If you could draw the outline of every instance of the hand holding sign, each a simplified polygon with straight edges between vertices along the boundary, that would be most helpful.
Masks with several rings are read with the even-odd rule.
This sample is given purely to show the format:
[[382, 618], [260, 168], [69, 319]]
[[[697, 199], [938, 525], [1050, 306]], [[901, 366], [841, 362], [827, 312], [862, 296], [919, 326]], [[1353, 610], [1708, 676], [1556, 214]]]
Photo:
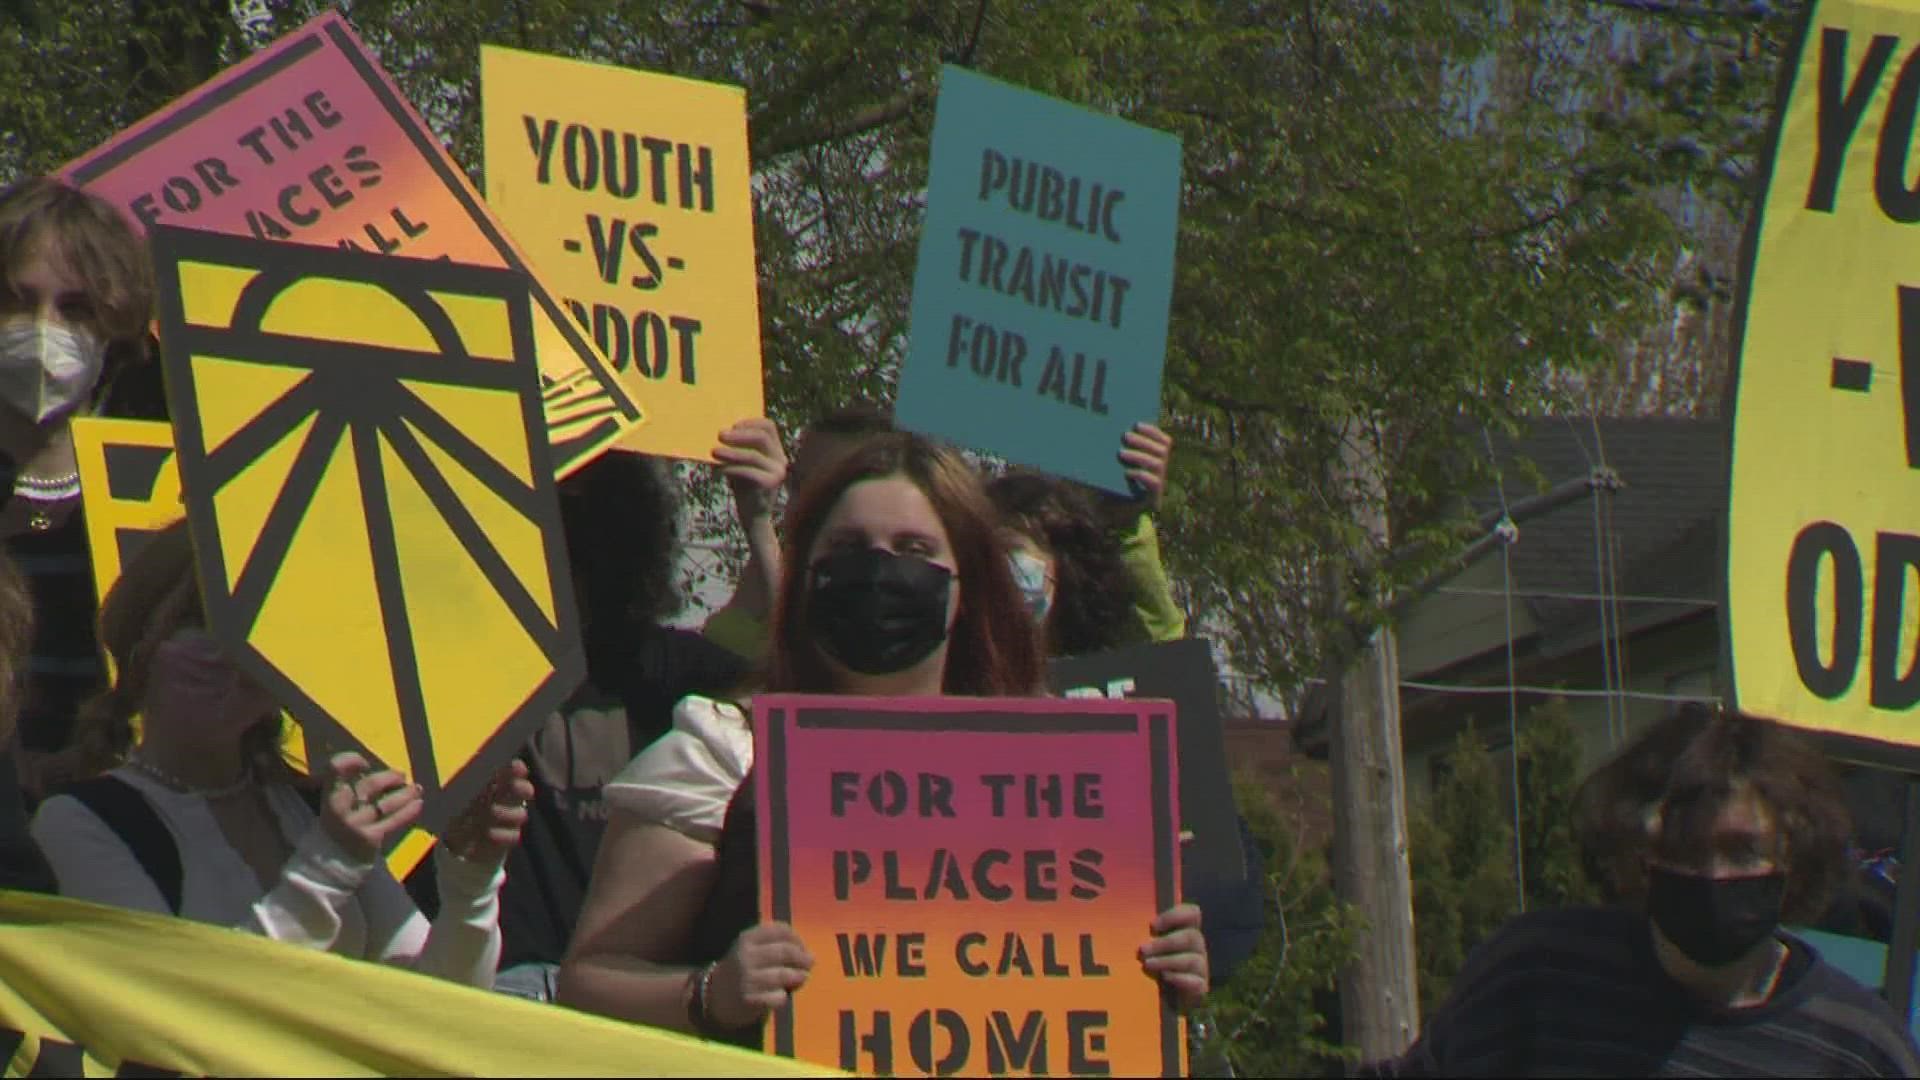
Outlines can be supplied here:
[[793, 928], [782, 922], [764, 922], [740, 934], [725, 957], [714, 966], [706, 989], [705, 1008], [712, 1025], [722, 1030], [740, 1030], [760, 1022], [767, 1014], [787, 1004], [791, 994], [803, 986], [814, 964], [814, 958]]
[[1174, 993], [1183, 1008], [1197, 1007], [1204, 999], [1209, 987], [1209, 963], [1204, 939], [1201, 933], [1202, 918], [1201, 909], [1192, 904], [1181, 904], [1160, 913], [1152, 924], [1153, 937], [1139, 950], [1143, 968]]
[[1174, 137], [951, 66], [944, 69], [934, 128], [925, 223], [915, 272], [910, 351], [900, 375], [896, 417], [901, 426], [994, 453], [1001, 457], [1119, 493], [1127, 489], [1127, 466], [1113, 460], [1114, 445], [1136, 420], [1158, 415], [1179, 200], [1180, 145]]
[[421, 788], [393, 769], [374, 772], [362, 754], [343, 751], [328, 760], [332, 774], [319, 822], [336, 844], [356, 861], [372, 862], [392, 839], [404, 833], [419, 818], [424, 807]]
[[719, 434], [719, 445], [712, 453], [731, 489], [743, 525], [771, 514], [773, 496], [785, 481], [788, 463], [777, 428], [771, 420], [756, 417], [739, 422]]
[[529, 814], [525, 808], [534, 795], [525, 761], [515, 758], [496, 772], [491, 782], [447, 831], [444, 842], [448, 850], [463, 860], [484, 866], [499, 867], [518, 841]]

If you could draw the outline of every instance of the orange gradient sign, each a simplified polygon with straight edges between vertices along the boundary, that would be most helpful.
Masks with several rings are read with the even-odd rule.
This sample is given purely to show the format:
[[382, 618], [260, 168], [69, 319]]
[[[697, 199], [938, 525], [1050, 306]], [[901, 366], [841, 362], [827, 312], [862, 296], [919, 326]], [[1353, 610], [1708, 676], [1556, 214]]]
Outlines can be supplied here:
[[1178, 1015], [1136, 958], [1156, 913], [1176, 903], [1178, 806], [1173, 704], [1154, 700], [875, 699], [771, 695], [755, 701], [762, 918], [791, 923], [816, 958], [808, 982], [768, 1024], [769, 1052], [869, 1075], [1181, 1075], [1185, 1042]]

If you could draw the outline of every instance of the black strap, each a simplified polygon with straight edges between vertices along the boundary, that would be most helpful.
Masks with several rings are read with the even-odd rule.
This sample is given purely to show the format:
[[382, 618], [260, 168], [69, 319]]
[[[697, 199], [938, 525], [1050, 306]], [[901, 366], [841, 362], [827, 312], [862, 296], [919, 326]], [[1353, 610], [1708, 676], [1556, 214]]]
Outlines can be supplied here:
[[131, 784], [111, 775], [104, 775], [70, 785], [61, 792], [77, 799], [107, 825], [130, 850], [163, 896], [171, 913], [178, 915], [182, 907], [183, 870], [176, 840], [146, 796]]

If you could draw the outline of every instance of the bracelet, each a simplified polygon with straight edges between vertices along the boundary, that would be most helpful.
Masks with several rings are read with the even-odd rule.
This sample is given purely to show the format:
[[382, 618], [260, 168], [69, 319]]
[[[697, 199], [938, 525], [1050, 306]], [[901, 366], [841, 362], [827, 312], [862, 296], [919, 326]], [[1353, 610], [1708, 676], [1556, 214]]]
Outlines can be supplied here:
[[686, 1011], [689, 1024], [695, 1033], [711, 1038], [721, 1034], [708, 1012], [708, 995], [712, 976], [718, 963], [711, 962], [689, 975], [687, 989]]

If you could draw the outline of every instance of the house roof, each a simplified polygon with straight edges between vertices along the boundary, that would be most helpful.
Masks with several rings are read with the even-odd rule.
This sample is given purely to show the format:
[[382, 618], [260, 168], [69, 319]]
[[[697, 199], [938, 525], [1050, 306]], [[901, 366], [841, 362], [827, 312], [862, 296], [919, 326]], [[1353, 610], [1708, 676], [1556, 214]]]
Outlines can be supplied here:
[[[1727, 491], [1726, 428], [1722, 421], [1688, 418], [1636, 417], [1593, 420], [1583, 418], [1536, 421], [1516, 439], [1494, 440], [1510, 503], [1532, 492], [1522, 462], [1530, 462], [1548, 487], [1606, 466], [1618, 474], [1622, 488], [1596, 499], [1581, 499], [1519, 524], [1519, 538], [1512, 548], [1513, 582], [1542, 631], [1539, 647], [1544, 654], [1559, 655], [1597, 644], [1600, 632], [1599, 610], [1590, 597], [1607, 591], [1619, 596], [1622, 628], [1631, 634], [1714, 606], [1718, 591], [1721, 528]], [[1477, 511], [1492, 513], [1500, 508], [1499, 494], [1487, 491], [1472, 500]], [[1612, 547], [1613, 588], [1602, 588], [1602, 556]]]
[[[1629, 417], [1604, 419], [1556, 418], [1534, 420], [1516, 437], [1494, 438], [1494, 456], [1500, 467], [1508, 506], [1559, 484], [1611, 468], [1622, 486], [1609, 494], [1579, 499], [1518, 523], [1518, 537], [1511, 547], [1512, 586], [1539, 628], [1529, 647], [1533, 655], [1554, 659], [1597, 646], [1603, 633], [1598, 595], [1616, 595], [1620, 633], [1630, 636], [1713, 609], [1719, 592], [1722, 526], [1727, 492], [1727, 430], [1718, 419]], [[1308, 695], [1295, 728], [1296, 743], [1315, 755], [1324, 752], [1329, 695], [1319, 689]], [[1471, 664], [1489, 654], [1454, 656], [1424, 670], [1401, 669], [1407, 680]], [[1503, 507], [1498, 489], [1483, 492], [1469, 499], [1476, 513], [1492, 516]], [[1609, 589], [1601, 576], [1610, 548], [1614, 578]]]

